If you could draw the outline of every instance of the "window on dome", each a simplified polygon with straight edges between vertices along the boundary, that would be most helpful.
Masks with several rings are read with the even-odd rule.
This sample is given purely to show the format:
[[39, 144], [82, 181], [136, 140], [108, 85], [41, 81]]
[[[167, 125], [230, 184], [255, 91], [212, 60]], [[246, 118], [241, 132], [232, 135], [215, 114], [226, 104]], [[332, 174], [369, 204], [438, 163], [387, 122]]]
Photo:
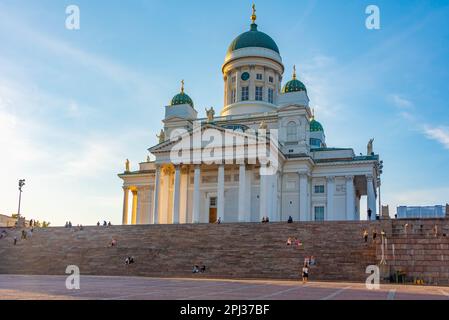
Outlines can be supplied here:
[[237, 90], [233, 89], [231, 91], [231, 103], [235, 103], [236, 101], [236, 91]]
[[273, 104], [274, 102], [274, 90], [271, 88], [269, 88], [268, 91], [268, 102]]
[[256, 92], [255, 97], [256, 101], [262, 101], [263, 99], [263, 87], [256, 87]]
[[263, 80], [263, 75], [258, 73], [256, 76], [256, 79], [259, 80]]
[[244, 101], [248, 101], [249, 99], [249, 87], [247, 86], [243, 87], [242, 88], [242, 96], [241, 100]]
[[287, 124], [287, 140], [288, 142], [292, 142], [297, 141], [297, 132], [296, 123], [292, 121]]
[[274, 79], [271, 75], [269, 78], [269, 82], [272, 83], [274, 82]]
[[318, 206], [314, 208], [315, 217], [315, 221], [324, 221], [324, 206]]

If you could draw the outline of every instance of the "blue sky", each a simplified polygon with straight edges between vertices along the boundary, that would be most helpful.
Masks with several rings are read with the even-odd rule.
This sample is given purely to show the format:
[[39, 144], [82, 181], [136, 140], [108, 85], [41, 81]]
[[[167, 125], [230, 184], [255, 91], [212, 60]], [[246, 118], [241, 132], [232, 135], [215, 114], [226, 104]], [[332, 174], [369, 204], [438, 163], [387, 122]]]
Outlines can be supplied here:
[[[0, 0], [0, 213], [12, 214], [17, 208], [17, 179], [27, 178], [22, 208], [25, 215], [59, 225], [70, 219], [74, 223], [92, 224], [105, 219], [120, 224], [122, 200], [121, 182], [115, 174], [123, 170], [124, 159], [129, 158], [134, 169], [148, 156], [146, 149], [156, 143], [156, 134], [162, 127], [163, 107], [179, 90], [179, 80], [185, 79], [187, 92], [193, 99], [201, 116], [205, 107], [222, 108], [223, 92], [221, 68], [227, 47], [234, 37], [248, 29], [251, 1], [232, 0], [228, 1], [92, 1], [38, 1]], [[382, 200], [393, 208], [397, 205], [444, 204], [449, 200], [449, 1], [326, 1], [322, 0], [268, 1], [256, 1], [259, 29], [271, 35], [278, 45], [286, 67], [285, 79], [289, 78], [293, 64], [297, 65], [299, 76], [306, 85], [318, 119], [324, 126], [329, 147], [354, 147], [356, 153], [365, 153], [368, 140], [375, 137], [375, 150], [384, 160]], [[81, 30], [71, 32], [65, 28], [65, 8], [72, 3], [81, 9]], [[381, 13], [381, 30], [365, 29], [365, 8], [370, 4], [378, 5]]]

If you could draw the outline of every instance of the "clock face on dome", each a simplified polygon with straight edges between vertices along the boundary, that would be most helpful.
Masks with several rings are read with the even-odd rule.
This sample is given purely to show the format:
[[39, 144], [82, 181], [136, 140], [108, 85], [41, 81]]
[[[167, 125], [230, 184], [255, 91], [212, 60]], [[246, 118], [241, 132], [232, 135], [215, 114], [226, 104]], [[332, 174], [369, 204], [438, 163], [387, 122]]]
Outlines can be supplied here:
[[241, 78], [243, 81], [247, 81], [250, 77], [250, 74], [248, 72], [244, 72], [241, 76]]

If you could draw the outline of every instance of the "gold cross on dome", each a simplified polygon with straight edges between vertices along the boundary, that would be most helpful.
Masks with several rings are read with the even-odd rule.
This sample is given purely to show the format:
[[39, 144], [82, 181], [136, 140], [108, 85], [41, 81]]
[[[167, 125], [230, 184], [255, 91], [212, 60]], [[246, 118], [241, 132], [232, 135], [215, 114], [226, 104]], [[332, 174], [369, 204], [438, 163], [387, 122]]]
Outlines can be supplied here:
[[252, 6], [252, 14], [251, 19], [253, 24], [254, 24], [257, 18], [256, 13], [256, 6], [254, 3]]

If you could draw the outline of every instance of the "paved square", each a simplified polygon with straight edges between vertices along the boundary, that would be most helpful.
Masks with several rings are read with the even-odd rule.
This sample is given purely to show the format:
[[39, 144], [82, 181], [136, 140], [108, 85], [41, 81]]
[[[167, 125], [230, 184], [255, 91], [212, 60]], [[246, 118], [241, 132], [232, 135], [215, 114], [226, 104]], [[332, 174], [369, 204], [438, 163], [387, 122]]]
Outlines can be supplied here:
[[92, 300], [403, 300], [414, 299], [449, 300], [449, 288], [441, 287], [408, 286], [396, 285], [381, 285], [380, 290], [371, 291], [366, 289], [364, 284], [354, 283], [312, 282], [304, 285], [298, 281], [244, 280], [192, 279], [174, 279], [152, 278], [81, 276], [81, 290], [67, 290], [65, 286], [66, 276], [34, 276], [0, 275], [0, 300], [68, 300], [73, 299]]

